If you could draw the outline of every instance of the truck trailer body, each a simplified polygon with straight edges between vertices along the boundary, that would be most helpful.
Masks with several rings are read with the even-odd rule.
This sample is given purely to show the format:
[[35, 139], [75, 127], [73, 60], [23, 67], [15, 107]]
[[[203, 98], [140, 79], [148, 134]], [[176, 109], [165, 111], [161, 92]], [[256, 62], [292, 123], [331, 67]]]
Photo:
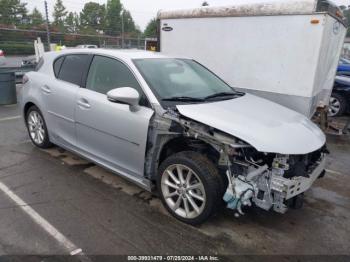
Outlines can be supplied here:
[[301, 113], [308, 117], [312, 117], [318, 105], [328, 105], [329, 100], [332, 89], [337, 66], [346, 32], [346, 23], [339, 8], [327, 1], [313, 0], [303, 0], [257, 4], [250, 4], [228, 7], [206, 7], [189, 10], [171, 11], [162, 11], [158, 12], [159, 26], [159, 48], [162, 53], [192, 57], [207, 66], [230, 85], [238, 90], [249, 92], [276, 102]]

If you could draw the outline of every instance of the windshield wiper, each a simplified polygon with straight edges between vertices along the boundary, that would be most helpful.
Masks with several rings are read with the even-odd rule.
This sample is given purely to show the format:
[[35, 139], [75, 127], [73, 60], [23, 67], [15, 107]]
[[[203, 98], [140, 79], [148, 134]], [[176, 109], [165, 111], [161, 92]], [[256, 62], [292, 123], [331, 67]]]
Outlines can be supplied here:
[[183, 96], [173, 96], [175, 97], [171, 97], [162, 99], [162, 101], [172, 101], [189, 102], [201, 102], [205, 100], [203, 98], [199, 98]]
[[227, 92], [218, 92], [220, 93], [216, 93], [208, 96], [203, 99], [206, 100], [219, 97], [224, 97], [235, 96], [240, 95], [239, 93]]

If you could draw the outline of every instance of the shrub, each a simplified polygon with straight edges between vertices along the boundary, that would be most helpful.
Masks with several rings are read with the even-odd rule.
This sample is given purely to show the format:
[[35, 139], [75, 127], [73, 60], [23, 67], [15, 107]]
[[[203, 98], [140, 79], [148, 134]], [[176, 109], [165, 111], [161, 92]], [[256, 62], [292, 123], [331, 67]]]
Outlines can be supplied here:
[[34, 46], [34, 44], [32, 43], [0, 43], [0, 49], [4, 51], [5, 55], [31, 55], [35, 53]]

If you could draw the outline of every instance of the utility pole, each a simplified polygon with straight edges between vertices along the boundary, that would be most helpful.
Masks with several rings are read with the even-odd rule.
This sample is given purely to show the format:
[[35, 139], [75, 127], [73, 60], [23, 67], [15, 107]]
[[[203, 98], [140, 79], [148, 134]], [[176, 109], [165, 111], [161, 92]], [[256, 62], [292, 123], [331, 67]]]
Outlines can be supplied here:
[[121, 19], [122, 25], [122, 50], [124, 47], [124, 11], [122, 11]]
[[45, 6], [46, 22], [47, 39], [47, 41], [49, 52], [50, 50], [50, 32], [49, 23], [48, 10], [47, 1], [45, 0], [44, 2]]

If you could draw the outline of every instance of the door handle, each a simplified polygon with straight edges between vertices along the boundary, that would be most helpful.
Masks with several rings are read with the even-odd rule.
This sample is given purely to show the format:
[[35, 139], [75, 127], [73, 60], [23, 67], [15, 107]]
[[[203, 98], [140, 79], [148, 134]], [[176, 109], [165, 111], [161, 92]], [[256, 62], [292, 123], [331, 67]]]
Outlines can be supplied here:
[[82, 98], [78, 100], [77, 104], [81, 107], [87, 109], [89, 109], [91, 107], [89, 103], [86, 99]]
[[44, 93], [49, 94], [51, 93], [51, 90], [49, 86], [45, 85], [41, 87], [41, 89]]

